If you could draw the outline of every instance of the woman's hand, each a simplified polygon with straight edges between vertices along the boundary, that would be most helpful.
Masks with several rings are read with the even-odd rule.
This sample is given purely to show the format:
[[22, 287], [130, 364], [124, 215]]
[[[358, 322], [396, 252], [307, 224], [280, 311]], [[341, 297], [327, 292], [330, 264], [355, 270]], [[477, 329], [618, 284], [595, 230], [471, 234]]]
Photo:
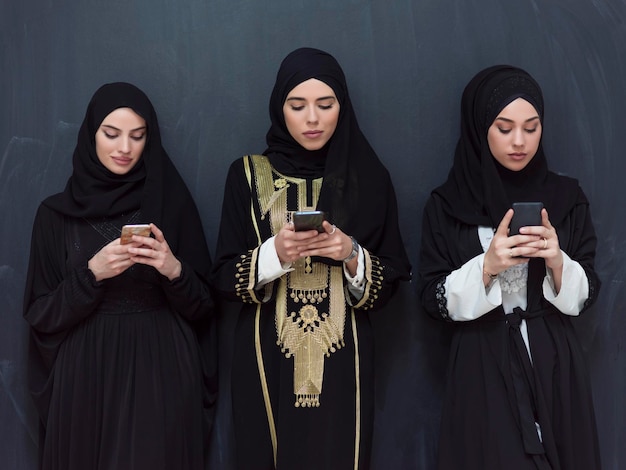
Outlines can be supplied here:
[[530, 226], [521, 228], [520, 232], [525, 235], [531, 235], [539, 238], [537, 240], [524, 243], [521, 246], [527, 249], [532, 249], [532, 251], [524, 256], [536, 258], [544, 258], [547, 268], [551, 269], [556, 293], [560, 291], [563, 266], [563, 257], [559, 242], [558, 235], [555, 228], [550, 223], [547, 211], [544, 207], [541, 213], [542, 219], [542, 226]]
[[150, 224], [151, 231], [155, 238], [132, 235], [133, 245], [128, 248], [128, 252], [131, 257], [132, 262], [146, 265], [154, 267], [159, 273], [166, 277], [171, 281], [179, 277], [182, 270], [182, 266], [179, 260], [173, 254], [161, 230], [155, 224]]
[[519, 235], [508, 236], [508, 230], [513, 214], [512, 208], [504, 216], [485, 255], [483, 266], [484, 273], [494, 275], [514, 265], [525, 263], [529, 258], [540, 257], [546, 259], [546, 266], [552, 270], [557, 294], [560, 290], [560, 285], [563, 263], [563, 259], [556, 231], [550, 223], [545, 207], [541, 213], [543, 225], [522, 227]]
[[520, 232], [525, 235], [533, 235], [538, 237], [538, 240], [519, 244], [520, 247], [532, 248], [532, 251], [524, 255], [530, 257], [540, 257], [545, 259], [547, 267], [553, 270], [562, 268], [563, 262], [563, 258], [556, 229], [550, 223], [547, 211], [544, 207], [541, 213], [542, 221], [542, 226], [530, 226], [521, 228]]
[[[293, 224], [288, 223], [280, 230], [275, 239], [275, 245], [277, 253], [281, 262], [292, 262], [300, 258], [308, 256], [317, 256], [329, 258], [334, 260], [341, 261], [348, 257], [352, 251], [352, 241], [350, 237], [344, 233], [338, 228], [324, 220], [323, 224], [324, 232], [319, 233], [315, 230], [300, 231], [298, 232], [294, 231]], [[347, 264], [353, 263], [356, 266], [356, 257]]]
[[510, 208], [504, 216], [499, 225], [484, 258], [483, 265], [484, 274], [496, 275], [512, 266], [528, 262], [527, 256], [529, 252], [534, 252], [536, 248], [529, 248], [524, 244], [535, 242], [541, 238], [533, 235], [522, 235], [508, 236], [509, 227], [514, 211]]
[[293, 223], [289, 222], [283, 226], [276, 236], [274, 241], [276, 251], [281, 263], [291, 263], [304, 256], [300, 253], [311, 243], [311, 241], [319, 236], [328, 236], [324, 233], [320, 234], [315, 230], [299, 231], [295, 231]]
[[323, 227], [325, 232], [320, 233], [300, 246], [300, 256], [319, 256], [329, 258], [337, 261], [341, 261], [347, 258], [352, 253], [352, 241], [350, 237], [344, 233], [338, 228], [327, 221], [323, 221]]
[[88, 267], [95, 277], [96, 281], [100, 281], [114, 277], [122, 273], [127, 269], [134, 264], [128, 249], [133, 246], [140, 246], [137, 243], [122, 245], [119, 238], [106, 245], [88, 261]]

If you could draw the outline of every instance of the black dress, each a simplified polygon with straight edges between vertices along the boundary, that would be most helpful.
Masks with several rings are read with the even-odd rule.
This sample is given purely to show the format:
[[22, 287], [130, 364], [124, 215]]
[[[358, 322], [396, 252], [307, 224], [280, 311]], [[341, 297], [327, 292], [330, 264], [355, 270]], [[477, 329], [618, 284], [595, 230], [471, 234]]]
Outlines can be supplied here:
[[[211, 428], [215, 390], [210, 322], [213, 304], [206, 278], [212, 264], [198, 212], [190, 193], [162, 145], [156, 111], [146, 94], [130, 83], [118, 82], [101, 85], [89, 102], [72, 157], [73, 170], [64, 190], [43, 200], [34, 222], [24, 302], [24, 317], [30, 325], [29, 387], [40, 417], [40, 468], [45, 469], [80, 470], [89, 469], [203, 469], [206, 438]], [[87, 263], [93, 256], [119, 237], [123, 223], [149, 223], [159, 228], [167, 242], [158, 242], [181, 263], [181, 275], [171, 282], [152, 267], [138, 264], [120, 274], [97, 282]], [[133, 167], [118, 172], [106, 167], [110, 155], [99, 151], [96, 142], [103, 135], [102, 122], [118, 108], [128, 108], [145, 121], [143, 149]], [[119, 247], [110, 247], [106, 252], [112, 253]]]
[[[571, 315], [583, 313], [597, 298], [601, 284], [594, 268], [596, 239], [587, 198], [576, 180], [550, 171], [541, 141], [523, 168], [509, 167], [493, 156], [488, 137], [499, 113], [519, 97], [532, 105], [543, 125], [543, 95], [537, 82], [524, 70], [508, 65], [497, 65], [479, 71], [465, 87], [461, 102], [461, 134], [456, 148], [453, 166], [445, 183], [434, 190], [424, 209], [419, 286], [422, 302], [429, 315], [444, 320], [455, 319], [464, 307], [475, 314], [470, 321], [455, 321], [449, 361], [439, 444], [439, 470], [598, 470], [600, 465], [598, 440], [590, 385], [584, 356], [573, 327]], [[482, 261], [477, 257], [490, 249], [491, 245], [484, 233], [497, 228], [513, 202], [542, 201], [546, 210], [560, 248], [570, 259], [563, 263], [563, 279], [558, 295], [550, 283], [546, 259], [540, 256], [498, 272], [495, 287], [485, 288]], [[460, 287], [450, 293], [446, 292], [448, 275], [465, 267], [473, 270], [464, 280], [465, 291]], [[488, 296], [496, 288], [490, 300], [477, 307], [470, 295]], [[519, 151], [530, 151], [516, 139]], [[566, 263], [574, 274], [566, 276]], [[574, 298], [572, 307], [562, 301]], [[448, 294], [457, 300], [449, 303]]]
[[47, 374], [47, 381], [36, 395], [43, 429], [40, 456], [42, 469], [76, 470], [95, 469], [203, 469], [203, 389], [202, 362], [197, 337], [189, 322], [205, 316], [211, 304], [208, 288], [184, 261], [181, 277], [171, 282], [151, 267], [136, 265], [116, 277], [98, 283], [87, 268], [87, 261], [106, 244], [119, 236], [121, 225], [139, 220], [138, 212], [111, 219], [75, 219], [63, 216], [42, 205], [35, 220], [29, 281], [32, 303], [25, 316], [32, 327], [36, 354], [44, 360], [31, 374]]
[[[232, 393], [237, 460], [239, 468], [320, 469], [363, 469], [368, 467], [373, 420], [373, 343], [369, 313], [385, 304], [400, 281], [410, 279], [410, 268], [399, 229], [396, 198], [389, 173], [360, 131], [340, 65], [332, 55], [318, 49], [298, 48], [286, 56], [280, 66], [270, 100], [271, 125], [266, 137], [268, 146], [262, 155], [241, 158], [232, 164], [226, 182], [216, 257], [212, 277], [215, 287], [231, 301], [221, 314], [238, 316], [233, 348]], [[259, 257], [263, 243], [282, 229], [291, 211], [313, 208], [327, 212], [329, 222], [357, 241], [363, 249], [358, 268], [363, 268], [361, 291], [350, 291], [342, 262], [321, 258], [301, 258], [292, 264], [293, 271], [284, 274], [278, 269], [269, 276], [281, 275], [263, 286], [259, 279]], [[340, 108], [336, 125], [324, 147], [308, 150], [298, 143], [286, 125], [284, 107], [289, 92], [312, 77], [331, 87]]]
[[[305, 200], [309, 190], [318, 195], [322, 180], [287, 177], [272, 169], [264, 155], [236, 160], [231, 166], [225, 186], [224, 204], [213, 278], [214, 285], [228, 299], [222, 315], [238, 315], [233, 347], [232, 393], [237, 462], [237, 467], [244, 469], [274, 469], [271, 422], [274, 427], [277, 446], [276, 469], [347, 469], [368, 468], [373, 420], [373, 342], [369, 311], [384, 303], [392, 293], [395, 280], [392, 269], [373, 253], [366, 252], [366, 281], [364, 297], [357, 301], [352, 299], [353, 308], [348, 304], [342, 265], [327, 265], [323, 260], [310, 260], [312, 272], [330, 267], [330, 281], [319, 293], [325, 300], [315, 304], [321, 318], [314, 326], [323, 329], [332, 321], [340, 325], [335, 331], [342, 339], [332, 343], [327, 355], [320, 355], [323, 366], [323, 386], [317, 399], [300, 405], [294, 390], [294, 371], [298, 355], [282, 338], [281, 317], [281, 305], [286, 305], [285, 312], [301, 312], [302, 302], [292, 302], [298, 294], [294, 278], [285, 276], [260, 289], [256, 285], [257, 259], [260, 242], [269, 239], [287, 218], [286, 212], [300, 209], [297, 201]], [[274, 188], [280, 197], [274, 196], [268, 213], [260, 209], [269, 198], [260, 193], [274, 194]], [[304, 314], [296, 314], [285, 322], [294, 326], [303, 319]], [[270, 410], [265, 407], [263, 384], [267, 386]], [[296, 327], [288, 334], [305, 341]], [[329, 317], [323, 317], [321, 312], [330, 313]], [[315, 205], [316, 195], [310, 198]]]
[[[516, 339], [519, 335], [511, 319], [500, 306], [484, 316], [472, 321], [454, 323], [454, 334], [451, 347], [439, 443], [439, 469], [444, 470], [534, 470], [539, 469], [596, 470], [600, 468], [599, 449], [591, 391], [585, 359], [572, 324], [571, 317], [560, 312], [541, 296], [541, 284], [546, 268], [538, 265], [539, 276], [528, 280], [528, 307], [522, 314], [526, 321], [532, 358], [531, 382], [535, 386], [533, 403], [535, 419], [541, 428], [541, 445], [529, 452], [533, 444], [524, 446], [521, 399], [516, 391], [515, 366], [517, 360]], [[424, 214], [421, 262], [421, 278], [422, 300], [428, 313], [439, 319], [447, 318], [444, 284], [446, 275], [482, 252], [476, 226], [465, 224], [447, 215], [440, 198], [433, 194], [427, 204]], [[592, 266], [595, 249], [595, 236], [587, 204], [579, 204], [556, 228], [562, 250], [583, 266], [589, 281], [589, 296], [585, 305], [590, 305], [597, 297], [599, 282]]]

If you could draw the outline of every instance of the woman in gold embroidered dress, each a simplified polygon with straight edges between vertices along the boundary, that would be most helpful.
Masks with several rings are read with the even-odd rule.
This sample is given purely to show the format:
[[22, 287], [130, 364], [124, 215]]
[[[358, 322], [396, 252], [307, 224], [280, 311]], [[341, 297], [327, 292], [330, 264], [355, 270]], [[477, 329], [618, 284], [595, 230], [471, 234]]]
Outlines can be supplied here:
[[[385, 304], [398, 281], [410, 279], [410, 269], [398, 225], [396, 197], [388, 173], [360, 131], [351, 104], [343, 71], [333, 56], [316, 49], [304, 48], [293, 51], [282, 62], [270, 101], [271, 125], [264, 154], [238, 158], [230, 167], [226, 183], [213, 283], [226, 299], [225, 315], [239, 314], [234, 338], [231, 388], [237, 468], [338, 469], [368, 468], [373, 420], [373, 342], [369, 313]], [[291, 220], [292, 212], [315, 209], [326, 212], [322, 233], [315, 230], [296, 231]]]

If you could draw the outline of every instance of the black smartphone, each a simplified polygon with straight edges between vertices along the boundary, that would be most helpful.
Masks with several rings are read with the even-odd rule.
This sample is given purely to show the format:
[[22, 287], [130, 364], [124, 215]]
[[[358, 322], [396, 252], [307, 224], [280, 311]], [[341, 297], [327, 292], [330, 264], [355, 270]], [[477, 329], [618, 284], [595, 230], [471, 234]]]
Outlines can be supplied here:
[[543, 208], [543, 202], [518, 202], [512, 204], [514, 214], [509, 227], [509, 236], [515, 235], [519, 234], [519, 228], [526, 226], [541, 226], [542, 224], [541, 212]]
[[293, 213], [292, 220], [295, 231], [317, 230], [321, 234], [324, 230], [322, 223], [325, 219], [325, 211], [298, 211]]

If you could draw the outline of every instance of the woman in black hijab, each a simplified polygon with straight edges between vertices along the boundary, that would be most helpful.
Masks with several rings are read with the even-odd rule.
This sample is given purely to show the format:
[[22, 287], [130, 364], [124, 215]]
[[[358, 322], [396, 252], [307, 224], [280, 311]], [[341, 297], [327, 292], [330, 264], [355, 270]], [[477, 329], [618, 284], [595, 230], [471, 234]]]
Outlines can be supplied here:
[[[419, 285], [423, 305], [433, 317], [454, 322], [455, 332], [451, 349], [439, 447], [439, 469], [513, 470], [538, 469], [586, 470], [600, 468], [597, 436], [591, 393], [584, 358], [570, 319], [580, 314], [595, 301], [601, 284], [594, 270], [596, 239], [586, 198], [576, 180], [549, 171], [541, 143], [544, 108], [540, 87], [526, 71], [510, 66], [493, 66], [478, 73], [464, 89], [461, 106], [461, 134], [448, 180], [431, 194], [424, 213]], [[542, 201], [541, 223], [522, 228], [519, 235], [509, 234], [514, 202]]]
[[[232, 373], [232, 391], [237, 468], [351, 469], [368, 467], [373, 418], [373, 346], [369, 312], [385, 304], [398, 281], [410, 279], [410, 270], [398, 225], [395, 193], [388, 173], [360, 131], [351, 104], [343, 72], [334, 57], [317, 49], [303, 48], [291, 52], [281, 64], [270, 100], [271, 125], [264, 154], [243, 157], [232, 164], [226, 182], [223, 210], [213, 275], [215, 286], [230, 301], [226, 311], [239, 315], [235, 333]], [[296, 231], [289, 221], [292, 212], [313, 208], [327, 213], [321, 234], [314, 230]]]
[[[206, 324], [213, 307], [206, 277], [211, 265], [200, 219], [190, 194], [162, 146], [156, 113], [145, 93], [129, 83], [113, 83], [102, 86], [92, 97], [79, 133], [73, 159], [73, 172], [64, 191], [43, 201], [35, 218], [23, 314], [31, 326], [30, 387], [41, 419], [40, 469], [84, 470], [89, 468], [204, 469], [204, 443], [210, 421], [211, 389], [204, 386], [207, 375], [195, 328]], [[130, 244], [120, 244], [120, 230], [124, 224], [149, 223], [153, 237], [135, 236]]]

